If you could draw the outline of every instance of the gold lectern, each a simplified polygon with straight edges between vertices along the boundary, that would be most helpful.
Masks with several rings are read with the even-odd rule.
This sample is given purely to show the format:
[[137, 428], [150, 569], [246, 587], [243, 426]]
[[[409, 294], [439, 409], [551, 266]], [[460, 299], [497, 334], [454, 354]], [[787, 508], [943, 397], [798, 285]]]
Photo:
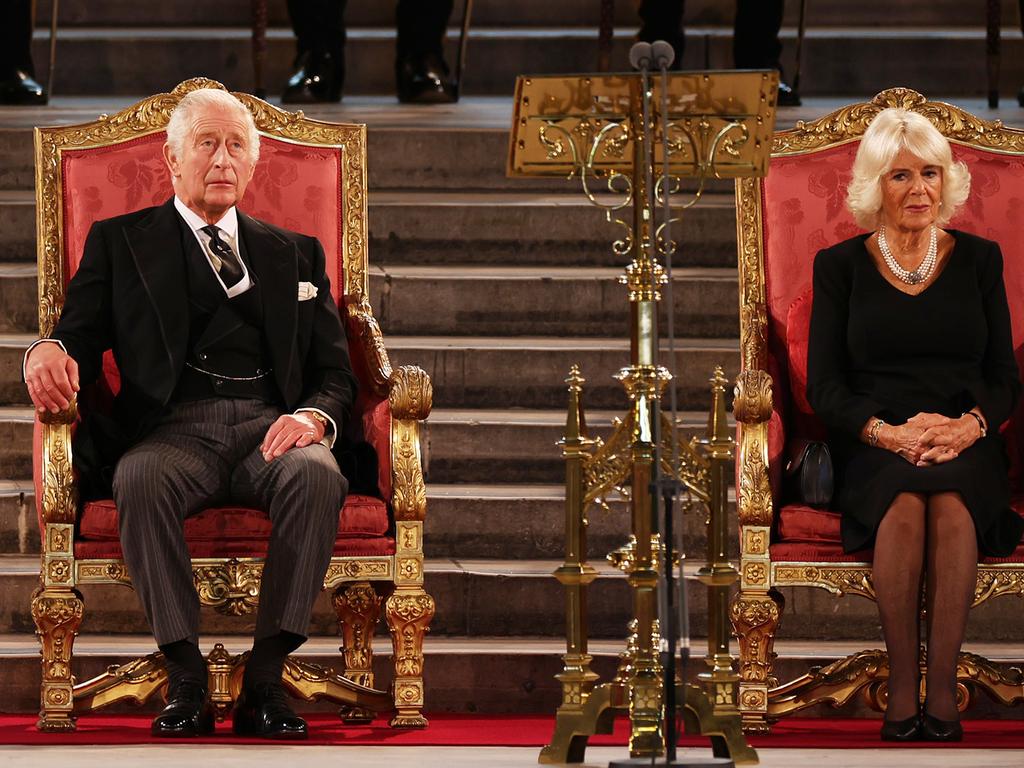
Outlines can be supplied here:
[[[652, 477], [660, 473], [677, 479], [690, 498], [710, 506], [709, 562], [697, 574], [710, 592], [708, 673], [700, 676], [703, 688], [676, 680], [676, 695], [688, 730], [710, 736], [716, 756], [731, 756], [736, 763], [757, 763], [756, 753], [744, 742], [736, 702], [737, 677], [728, 648], [727, 592], [738, 573], [726, 557], [726, 492], [733, 451], [725, 420], [725, 380], [719, 369], [712, 380], [713, 403], [706, 440], [679, 441], [672, 420], [661, 411], [662, 391], [673, 377], [659, 361], [658, 305], [667, 276], [657, 257], [675, 252], [667, 221], [657, 225], [655, 211], [683, 187], [683, 178], [696, 180], [685, 209], [701, 196], [707, 180], [763, 177], [767, 171], [778, 81], [774, 70], [669, 73], [665, 95], [658, 75], [649, 76], [646, 100], [642, 74], [518, 77], [508, 165], [509, 176], [559, 176], [580, 181], [584, 193], [623, 233], [611, 246], [616, 254], [633, 258], [621, 280], [627, 287], [631, 320], [631, 364], [618, 373], [631, 405], [607, 443], [587, 438], [581, 402], [583, 378], [575, 365], [569, 375], [569, 413], [562, 447], [566, 465], [566, 560], [554, 575], [566, 588], [567, 649], [560, 679], [563, 691], [552, 742], [540, 754], [540, 763], [582, 762], [589, 735], [610, 732], [614, 715], [628, 712], [631, 723], [630, 754], [636, 758], [663, 754], [664, 748], [661, 666], [658, 656], [662, 633], [656, 617], [658, 570], [668, 548], [657, 532], [657, 496], [651, 490]], [[586, 589], [596, 576], [586, 553], [586, 507], [616, 490], [631, 503], [632, 532], [628, 543], [608, 558], [626, 574], [633, 593], [633, 619], [618, 673], [612, 681], [599, 685], [587, 650]], [[653, 466], [660, 444], [660, 467]], [[654, 141], [643, 141], [645, 127]]]

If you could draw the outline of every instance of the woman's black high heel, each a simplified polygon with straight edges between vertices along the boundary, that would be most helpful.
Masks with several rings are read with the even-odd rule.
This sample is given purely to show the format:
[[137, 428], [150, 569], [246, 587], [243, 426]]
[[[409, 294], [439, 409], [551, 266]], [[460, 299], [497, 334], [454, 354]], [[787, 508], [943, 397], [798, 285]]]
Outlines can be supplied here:
[[898, 721], [883, 720], [880, 735], [881, 740], [885, 741], [902, 742], [908, 742], [920, 740], [922, 729], [922, 724], [919, 715], [915, 715], [906, 719]]
[[943, 742], [960, 742], [963, 737], [963, 728], [959, 719], [950, 721], [942, 720], [931, 715], [925, 711], [921, 718], [921, 738], [926, 741]]

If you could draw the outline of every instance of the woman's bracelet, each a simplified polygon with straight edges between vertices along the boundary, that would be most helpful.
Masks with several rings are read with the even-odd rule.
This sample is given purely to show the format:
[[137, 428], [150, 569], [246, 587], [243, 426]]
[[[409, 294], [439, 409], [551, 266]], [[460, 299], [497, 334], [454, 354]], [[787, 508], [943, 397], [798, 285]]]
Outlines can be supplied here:
[[884, 421], [876, 418], [871, 425], [868, 432], [868, 444], [872, 447], [877, 447], [879, 438], [879, 432], [881, 427], [885, 425]]
[[980, 431], [980, 436], [985, 437], [987, 433], [987, 429], [984, 421], [982, 417], [977, 413], [972, 410], [963, 413], [961, 417], [968, 415], [973, 417], [978, 423]]

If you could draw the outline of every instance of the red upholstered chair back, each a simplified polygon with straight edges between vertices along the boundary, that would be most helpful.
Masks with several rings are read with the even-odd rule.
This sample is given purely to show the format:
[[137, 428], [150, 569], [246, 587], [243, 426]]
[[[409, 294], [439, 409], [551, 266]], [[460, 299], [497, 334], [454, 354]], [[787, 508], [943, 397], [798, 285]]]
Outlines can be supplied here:
[[[777, 502], [785, 442], [797, 437], [818, 438], [825, 433], [806, 400], [807, 341], [811, 307], [812, 265], [816, 252], [861, 232], [844, 204], [858, 139], [802, 154], [782, 154], [772, 158], [769, 174], [761, 183], [762, 220], [768, 368], [774, 379], [774, 417], [769, 425], [770, 475]], [[1011, 312], [1014, 344], [1020, 364], [1024, 351], [1024, 146], [1013, 152], [984, 148], [953, 141], [953, 159], [966, 162], [972, 176], [971, 197], [948, 225], [999, 242], [1005, 261], [1004, 276]], [[1014, 491], [1022, 491], [1019, 467], [1024, 465], [1024, 412], [1020, 408], [1005, 428], [1012, 457]]]

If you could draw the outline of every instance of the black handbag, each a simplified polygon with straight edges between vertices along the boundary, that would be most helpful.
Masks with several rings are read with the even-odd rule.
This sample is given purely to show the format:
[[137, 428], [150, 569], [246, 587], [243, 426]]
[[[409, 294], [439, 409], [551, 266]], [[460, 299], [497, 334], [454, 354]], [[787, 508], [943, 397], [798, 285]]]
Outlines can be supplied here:
[[804, 440], [794, 441], [792, 453], [784, 471], [784, 489], [790, 498], [810, 506], [819, 507], [827, 507], [831, 501], [834, 489], [834, 474], [832, 461], [828, 446], [825, 442]]

